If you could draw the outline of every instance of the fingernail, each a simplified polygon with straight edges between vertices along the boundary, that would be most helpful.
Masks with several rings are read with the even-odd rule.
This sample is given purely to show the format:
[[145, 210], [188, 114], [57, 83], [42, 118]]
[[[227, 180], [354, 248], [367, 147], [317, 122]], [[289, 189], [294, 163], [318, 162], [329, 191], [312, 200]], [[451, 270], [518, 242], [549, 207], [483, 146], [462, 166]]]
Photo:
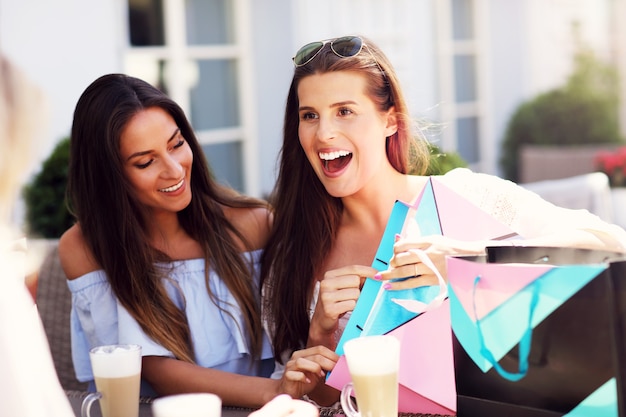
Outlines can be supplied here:
[[380, 273], [376, 273], [373, 278], [376, 280], [381, 280], [382, 278], [382, 274]]
[[395, 239], [396, 241], [402, 238], [403, 237], [399, 234], [395, 234]]
[[391, 284], [387, 283], [383, 285], [383, 289], [387, 290], [391, 289]]

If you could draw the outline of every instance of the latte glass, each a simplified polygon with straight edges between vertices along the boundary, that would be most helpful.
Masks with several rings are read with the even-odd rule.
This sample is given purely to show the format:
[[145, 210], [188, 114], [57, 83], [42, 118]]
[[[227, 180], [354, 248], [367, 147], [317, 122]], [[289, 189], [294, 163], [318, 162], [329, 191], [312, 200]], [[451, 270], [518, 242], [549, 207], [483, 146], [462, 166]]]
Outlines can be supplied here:
[[95, 401], [99, 401], [103, 417], [138, 417], [139, 411], [139, 401], [141, 366], [141, 347], [137, 345], [107, 345], [96, 347], [90, 350], [90, 359], [97, 392], [91, 393], [83, 400], [81, 411], [81, 417], [91, 417], [91, 407]]
[[[345, 343], [344, 350], [348, 367], [352, 381], [344, 386], [341, 393], [341, 403], [344, 413], [349, 417], [398, 417], [398, 372], [400, 359], [400, 341], [393, 336], [384, 335], [382, 336], [366, 336], [353, 339]], [[354, 407], [351, 396], [356, 397], [358, 412]]]

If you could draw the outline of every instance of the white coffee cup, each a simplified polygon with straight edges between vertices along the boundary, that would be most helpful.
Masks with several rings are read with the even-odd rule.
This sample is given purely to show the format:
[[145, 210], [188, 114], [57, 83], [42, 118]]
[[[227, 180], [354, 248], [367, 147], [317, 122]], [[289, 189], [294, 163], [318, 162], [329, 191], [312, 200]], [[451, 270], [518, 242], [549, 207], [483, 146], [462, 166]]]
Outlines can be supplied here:
[[152, 413], [154, 417], [221, 417], [221, 409], [222, 403], [220, 397], [214, 394], [208, 393], [188, 393], [186, 394], [180, 394], [161, 397], [154, 400], [152, 404]]
[[[344, 351], [352, 382], [348, 383], [343, 387], [340, 399], [344, 413], [349, 417], [398, 417], [398, 374], [400, 359], [400, 341], [393, 336], [383, 335], [381, 336], [366, 336], [353, 339], [344, 344]], [[354, 391], [359, 411], [355, 410], [351, 397]]]
[[140, 345], [109, 345], [96, 347], [90, 350], [89, 354], [97, 392], [91, 393], [83, 400], [81, 411], [81, 417], [90, 417], [91, 407], [95, 401], [99, 400], [103, 417], [138, 417], [139, 411], [139, 401], [141, 366], [142, 357]]

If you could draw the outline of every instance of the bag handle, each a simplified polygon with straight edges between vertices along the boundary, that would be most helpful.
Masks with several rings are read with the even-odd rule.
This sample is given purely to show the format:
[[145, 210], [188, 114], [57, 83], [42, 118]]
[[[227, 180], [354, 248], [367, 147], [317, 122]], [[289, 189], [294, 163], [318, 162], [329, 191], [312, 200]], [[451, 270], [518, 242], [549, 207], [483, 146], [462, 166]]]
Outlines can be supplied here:
[[476, 324], [480, 346], [480, 353], [493, 367], [503, 378], [513, 382], [518, 381], [525, 377], [528, 371], [529, 365], [529, 358], [532, 339], [532, 334], [533, 330], [532, 325], [533, 318], [539, 298], [539, 282], [534, 282], [531, 286], [533, 287], [532, 296], [529, 308], [529, 314], [528, 325], [519, 343], [519, 364], [517, 373], [505, 370], [497, 361], [491, 351], [487, 348], [481, 326], [481, 321], [477, 318], [476, 301], [476, 291], [481, 278], [479, 274], [474, 280], [472, 296], [473, 303], [474, 317], [476, 317]]
[[430, 303], [426, 303], [416, 300], [392, 298], [390, 300], [413, 313], [419, 314], [433, 309], [439, 307], [448, 296], [448, 291], [447, 284], [441, 274], [428, 256], [423, 250], [415, 249], [410, 249], [409, 251], [417, 255], [422, 263], [432, 270], [438, 280], [439, 292]]

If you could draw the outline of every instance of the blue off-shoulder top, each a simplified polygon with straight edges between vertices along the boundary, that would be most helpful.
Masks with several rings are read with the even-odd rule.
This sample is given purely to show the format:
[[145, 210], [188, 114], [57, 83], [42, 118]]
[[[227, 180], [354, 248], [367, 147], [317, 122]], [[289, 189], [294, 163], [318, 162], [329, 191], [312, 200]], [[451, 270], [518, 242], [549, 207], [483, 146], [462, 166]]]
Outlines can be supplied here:
[[[196, 363], [201, 366], [246, 375], [270, 377], [274, 368], [273, 355], [267, 332], [264, 337], [261, 358], [255, 361], [251, 356], [243, 333], [244, 325], [242, 314], [234, 297], [220, 278], [213, 270], [209, 271], [209, 285], [218, 302], [219, 306], [209, 297], [205, 282], [205, 259], [191, 259], [176, 261], [160, 266], [168, 269], [168, 278], [164, 282], [169, 295], [176, 305], [185, 312], [189, 323]], [[139, 325], [119, 302], [114, 295], [103, 270], [97, 270], [67, 282], [72, 296], [71, 321], [71, 335], [72, 357], [77, 379], [82, 382], [94, 382], [89, 359], [89, 350], [96, 346], [108, 344], [127, 343], [142, 345], [142, 356], [162, 356], [173, 357], [172, 353], [146, 335]], [[254, 264], [255, 282], [258, 287], [261, 249], [243, 254]], [[155, 395], [150, 387], [143, 382], [141, 395]]]

